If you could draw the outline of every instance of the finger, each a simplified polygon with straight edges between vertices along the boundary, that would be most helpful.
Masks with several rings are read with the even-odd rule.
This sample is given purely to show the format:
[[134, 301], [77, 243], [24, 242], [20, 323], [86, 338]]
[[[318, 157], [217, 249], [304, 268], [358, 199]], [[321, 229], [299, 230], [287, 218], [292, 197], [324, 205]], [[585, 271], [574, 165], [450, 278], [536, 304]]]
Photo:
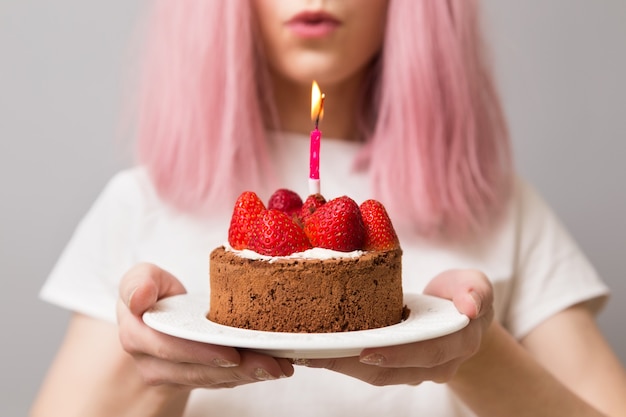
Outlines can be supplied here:
[[412, 368], [418, 367], [423, 368], [433, 368], [460, 358], [467, 358], [474, 354], [480, 345], [480, 322], [472, 322], [462, 330], [443, 337], [410, 344], [364, 349], [359, 356], [359, 361], [364, 364], [385, 367], [399, 368], [403, 367]]
[[218, 368], [199, 364], [185, 363], [177, 363], [150, 356], [137, 357], [137, 362], [146, 383], [151, 385], [172, 384], [193, 387], [231, 387], [261, 381], [273, 380], [287, 376], [282, 370], [280, 360], [264, 355], [243, 351], [241, 355], [241, 362], [239, 366], [227, 368]]
[[283, 377], [289, 377], [293, 376], [294, 372], [294, 368], [292, 360], [284, 358], [276, 358], [277, 362], [281, 369]]
[[229, 347], [207, 344], [174, 337], [154, 330], [145, 325], [140, 317], [132, 315], [120, 300], [118, 307], [119, 338], [124, 350], [134, 356], [149, 355], [165, 360], [178, 363], [193, 363], [216, 367], [234, 367], [240, 363], [240, 354], [236, 349]]
[[435, 296], [447, 299], [452, 300], [459, 311], [472, 319], [480, 317], [490, 310], [493, 302], [493, 291], [491, 283], [483, 273], [475, 270], [450, 270], [442, 273], [433, 278], [424, 290], [424, 293]]
[[240, 352], [236, 348], [209, 344], [178, 338], [158, 332], [146, 326], [141, 319], [130, 314], [129, 310], [121, 306], [118, 320], [120, 324], [119, 329], [120, 340], [125, 351], [136, 357], [145, 356], [150, 356], [174, 363], [200, 364], [208, 367], [229, 368], [240, 366], [246, 360], [247, 366], [267, 370], [269, 374], [267, 378], [293, 375], [294, 371], [291, 362], [287, 359], [279, 359], [257, 353], [244, 351]]
[[431, 381], [443, 383], [449, 380], [455, 373], [462, 361], [457, 359], [433, 368], [391, 368], [371, 366], [359, 362], [358, 358], [344, 358], [340, 359], [321, 359], [309, 360], [307, 366], [315, 368], [323, 368], [337, 372], [360, 380], [375, 386], [381, 386], [405, 384], [417, 385], [425, 381]]
[[121, 282], [119, 291], [121, 299], [135, 316], [140, 316], [160, 299], [169, 296], [186, 293], [186, 291], [183, 285], [170, 273], [154, 265], [145, 263], [141, 264], [135, 266], [126, 273]]
[[270, 380], [292, 376], [294, 372], [292, 363], [287, 359], [276, 358], [263, 354], [247, 350], [240, 350], [241, 362], [238, 368], [246, 375], [251, 376], [256, 380]]

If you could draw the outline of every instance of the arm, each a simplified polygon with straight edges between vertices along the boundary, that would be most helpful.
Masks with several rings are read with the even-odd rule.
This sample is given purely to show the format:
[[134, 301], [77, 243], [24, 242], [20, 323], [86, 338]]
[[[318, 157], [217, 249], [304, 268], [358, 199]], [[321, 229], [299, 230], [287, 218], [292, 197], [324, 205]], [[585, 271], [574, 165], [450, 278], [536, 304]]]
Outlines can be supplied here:
[[564, 415], [571, 417], [596, 416], [618, 416], [626, 415], [626, 379], [623, 368], [601, 336], [588, 309], [583, 306], [572, 307], [546, 321], [525, 338], [522, 345], [497, 323], [491, 321], [491, 292], [485, 277], [475, 271], [448, 271], [435, 278], [426, 289], [427, 293], [453, 300], [457, 308], [473, 319], [466, 328], [454, 334], [427, 341], [399, 346], [364, 350], [358, 358], [310, 361], [309, 366], [326, 368], [349, 375], [375, 385], [410, 384], [416, 385], [424, 381], [447, 382], [460, 398], [480, 416], [530, 416], [534, 417]]
[[171, 386], [146, 386], [137, 371], [131, 356], [122, 350], [119, 342], [117, 325], [111, 323], [77, 314], [71, 320], [65, 338], [42, 386], [31, 411], [30, 417], [56, 416], [178, 416], [182, 415], [189, 391]]
[[[606, 416], [622, 416], [626, 408], [619, 404], [619, 397], [624, 397], [625, 386], [621, 384], [610, 386], [610, 373], [605, 374], [606, 382], [592, 381], [590, 385], [582, 381], [569, 380], [564, 384], [538, 362], [531, 353], [515, 340], [498, 323], [493, 323], [484, 338], [480, 351], [470, 360], [463, 364], [448, 385], [480, 416], [498, 416], [502, 415], [535, 417], [560, 415], [575, 416], [602, 416], [599, 410], [607, 412]], [[573, 346], [568, 343], [567, 335], [556, 333], [551, 336], [551, 340], [543, 343], [552, 343], [565, 350]], [[584, 357], [577, 357], [577, 362], [569, 364], [569, 368], [588, 369], [594, 360], [589, 361]], [[603, 388], [607, 390], [602, 396], [587, 395], [583, 400], [581, 387], [585, 385], [595, 386], [588, 394]], [[616, 377], [621, 371], [619, 365], [612, 374]], [[573, 312], [568, 310], [560, 315], [570, 316]], [[573, 391], [566, 386], [579, 389]], [[561, 373], [561, 377], [565, 380], [566, 375]], [[611, 400], [611, 396], [618, 397]], [[576, 371], [569, 374], [580, 373]]]
[[31, 417], [56, 416], [129, 416], [138, 417], [161, 416], [181, 416], [192, 388], [225, 388], [293, 375], [293, 367], [289, 361], [234, 348], [205, 344], [176, 338], [154, 331], [143, 323], [141, 316], [159, 299], [184, 292], [184, 288], [176, 278], [155, 266], [145, 264], [132, 269], [122, 278], [118, 303], [118, 325], [79, 315], [73, 317], [65, 339], [32, 410]]
[[626, 372], [599, 329], [594, 318], [592, 306], [588, 304], [578, 304], [554, 316], [539, 326], [520, 342], [540, 364], [553, 374], [562, 383], [586, 401], [610, 416], [626, 415]]

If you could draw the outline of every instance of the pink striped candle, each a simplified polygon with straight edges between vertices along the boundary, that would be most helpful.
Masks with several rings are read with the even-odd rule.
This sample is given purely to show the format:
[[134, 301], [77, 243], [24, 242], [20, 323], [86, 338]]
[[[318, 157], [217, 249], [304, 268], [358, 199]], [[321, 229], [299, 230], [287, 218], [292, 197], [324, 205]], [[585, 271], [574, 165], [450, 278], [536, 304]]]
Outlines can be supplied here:
[[313, 81], [311, 98], [311, 119], [314, 121], [315, 127], [310, 136], [310, 159], [309, 182], [309, 194], [320, 194], [320, 188], [319, 165], [320, 157], [320, 147], [322, 134], [318, 127], [321, 119], [322, 121], [324, 112], [323, 107], [325, 95], [322, 94], [316, 81]]

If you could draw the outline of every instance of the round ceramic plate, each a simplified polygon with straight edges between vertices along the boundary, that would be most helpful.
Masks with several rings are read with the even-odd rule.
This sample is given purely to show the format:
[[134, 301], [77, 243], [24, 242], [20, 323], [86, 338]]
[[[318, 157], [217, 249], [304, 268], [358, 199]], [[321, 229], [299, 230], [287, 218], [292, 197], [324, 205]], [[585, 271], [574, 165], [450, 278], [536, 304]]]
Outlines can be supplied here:
[[206, 343], [250, 349], [277, 357], [310, 359], [358, 356], [362, 349], [370, 347], [378, 347], [405, 344], [440, 337], [457, 331], [468, 325], [469, 319], [464, 315], [460, 314], [450, 301], [430, 296], [415, 294], [404, 294], [404, 302], [411, 311], [407, 319], [398, 324], [377, 329], [335, 333], [286, 333], [249, 330], [221, 325], [206, 319], [209, 308], [208, 298], [184, 294], [163, 299], [143, 315], [144, 322], [152, 328], [166, 334], [185, 339]]

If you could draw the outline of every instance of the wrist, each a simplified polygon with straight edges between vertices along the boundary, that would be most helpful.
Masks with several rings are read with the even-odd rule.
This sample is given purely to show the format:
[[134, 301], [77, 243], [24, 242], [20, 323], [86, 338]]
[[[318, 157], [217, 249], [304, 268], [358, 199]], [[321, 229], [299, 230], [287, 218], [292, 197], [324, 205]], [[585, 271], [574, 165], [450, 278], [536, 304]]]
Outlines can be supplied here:
[[479, 349], [475, 354], [460, 365], [453, 378], [451, 379], [450, 384], [454, 385], [473, 384], [480, 375], [491, 366], [493, 361], [497, 356], [497, 351], [501, 343], [501, 339], [506, 336], [506, 332], [498, 322], [493, 320], [485, 331], [483, 335]]
[[158, 386], [144, 386], [143, 393], [138, 395], [133, 403], [133, 407], [137, 409], [128, 415], [142, 415], [156, 417], [182, 416], [189, 396], [192, 388], [172, 385], [160, 385]]

